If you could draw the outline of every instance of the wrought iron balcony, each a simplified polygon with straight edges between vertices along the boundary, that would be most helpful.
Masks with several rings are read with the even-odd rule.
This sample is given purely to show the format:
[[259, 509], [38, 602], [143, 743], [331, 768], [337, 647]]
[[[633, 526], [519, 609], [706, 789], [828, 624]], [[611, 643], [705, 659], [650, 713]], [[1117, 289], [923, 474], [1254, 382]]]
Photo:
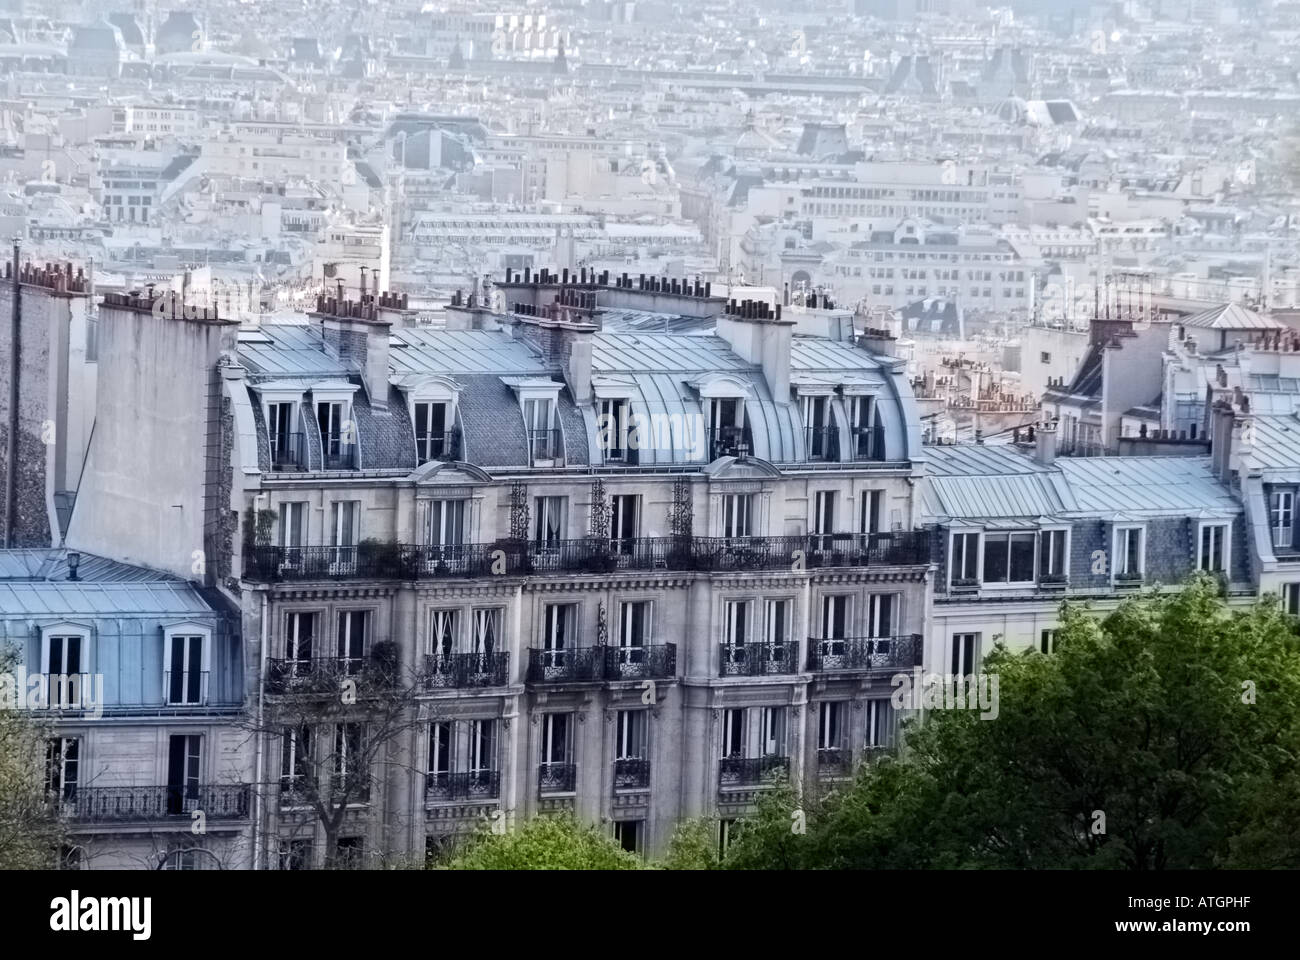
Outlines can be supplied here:
[[902, 635], [891, 637], [863, 637], [820, 639], [809, 639], [807, 669], [814, 672], [838, 672], [884, 668], [909, 668], [920, 664], [923, 651], [922, 637], [918, 635]]
[[425, 688], [463, 688], [503, 686], [509, 683], [509, 652], [494, 653], [470, 653], [443, 655], [426, 655], [423, 677]]
[[819, 748], [817, 752], [817, 772], [819, 777], [842, 777], [850, 775], [852, 771], [852, 754], [850, 750], [841, 748]]
[[270, 452], [271, 468], [273, 472], [301, 472], [307, 470], [306, 446], [304, 433], [284, 433], [270, 436]]
[[491, 800], [499, 797], [500, 783], [500, 772], [495, 770], [479, 770], [464, 772], [435, 772], [427, 774], [426, 785], [426, 801], [433, 802], [475, 800]]
[[869, 427], [856, 427], [851, 429], [849, 442], [845, 448], [845, 459], [853, 461], [866, 461], [883, 459], [878, 442], [876, 432]]
[[347, 678], [355, 679], [361, 688], [368, 686], [390, 686], [396, 681], [396, 670], [390, 665], [372, 658], [321, 657], [302, 659], [268, 659], [265, 685], [267, 693], [330, 695], [338, 692], [340, 683]]
[[834, 426], [816, 428], [806, 428], [804, 434], [806, 455], [809, 460], [830, 461], [836, 461], [840, 460], [839, 428]]
[[720, 676], [732, 676], [755, 676], [792, 674], [798, 671], [798, 641], [786, 641], [781, 643], [751, 642], [736, 645], [720, 644], [721, 662]]
[[457, 428], [451, 428], [441, 432], [430, 433], [416, 438], [416, 446], [418, 462], [422, 464], [433, 460], [458, 460], [461, 456], [461, 431]]
[[530, 455], [532, 461], [561, 459], [564, 453], [561, 430], [553, 429], [531, 429], [527, 430]]
[[789, 777], [789, 757], [770, 755], [756, 758], [732, 757], [723, 758], [720, 762], [720, 786], [724, 787], [761, 785], [779, 777]]
[[614, 761], [614, 780], [613, 784], [615, 789], [641, 789], [648, 788], [650, 784], [650, 760], [641, 758], [623, 758]]
[[324, 438], [322, 451], [323, 469], [328, 470], [348, 470], [356, 468], [356, 454], [357, 448], [355, 443], [347, 442], [332, 438]]
[[583, 648], [568, 648], [557, 650], [530, 648], [527, 681], [531, 683], [552, 683], [658, 679], [674, 678], [676, 671], [676, 644], [654, 644], [634, 646], [624, 646], [609, 644]]
[[64, 791], [64, 797], [58, 802], [62, 812], [68, 819], [79, 822], [154, 822], [175, 819], [188, 823], [194, 811], [201, 811], [208, 820], [229, 820], [246, 819], [249, 815], [249, 786], [245, 784], [228, 785], [101, 787], [79, 787]]
[[790, 570], [797, 562], [808, 568], [900, 566], [929, 564], [931, 547], [929, 531], [900, 531], [891, 533], [859, 534], [843, 533], [769, 537], [722, 537], [590, 538], [544, 542], [505, 540], [488, 543], [422, 546], [370, 540], [354, 546], [313, 546], [309, 547], [251, 546], [245, 552], [244, 577], [257, 583], [350, 579], [416, 580], [448, 578], [478, 578], [496, 575], [603, 574], [619, 570], [753, 571], [758, 570]]
[[712, 461], [724, 456], [740, 457], [749, 453], [752, 449], [752, 441], [748, 428], [731, 426], [706, 429], [706, 437], [709, 460]]
[[574, 792], [576, 783], [576, 764], [570, 763], [544, 763], [539, 765], [538, 786], [540, 793]]

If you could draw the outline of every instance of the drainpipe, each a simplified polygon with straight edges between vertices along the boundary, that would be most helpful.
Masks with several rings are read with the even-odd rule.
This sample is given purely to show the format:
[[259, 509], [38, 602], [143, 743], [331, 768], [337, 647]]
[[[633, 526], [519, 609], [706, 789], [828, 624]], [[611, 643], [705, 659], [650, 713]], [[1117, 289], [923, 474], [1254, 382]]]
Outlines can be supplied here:
[[253, 860], [253, 870], [262, 869], [263, 842], [259, 834], [262, 822], [263, 810], [263, 792], [265, 785], [263, 777], [265, 732], [264, 727], [264, 693], [267, 646], [269, 639], [268, 594], [263, 590], [261, 604], [261, 639], [259, 655], [257, 720], [255, 728], [257, 734], [255, 752], [254, 814], [252, 828]]
[[16, 235], [13, 240], [12, 279], [13, 304], [11, 314], [11, 340], [9, 382], [9, 411], [6, 448], [6, 493], [4, 543], [6, 548], [14, 548], [17, 505], [16, 481], [17, 477], [17, 448], [20, 358], [21, 286], [19, 276], [20, 240]]

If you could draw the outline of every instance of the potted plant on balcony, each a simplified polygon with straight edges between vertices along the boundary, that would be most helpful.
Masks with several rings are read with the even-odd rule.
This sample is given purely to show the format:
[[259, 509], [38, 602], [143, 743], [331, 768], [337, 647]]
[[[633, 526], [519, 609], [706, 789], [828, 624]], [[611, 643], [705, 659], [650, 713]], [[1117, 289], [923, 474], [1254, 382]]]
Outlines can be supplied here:
[[361, 541], [358, 547], [358, 565], [361, 572], [377, 577], [386, 578], [401, 578], [404, 573], [400, 545], [393, 541], [370, 538]]

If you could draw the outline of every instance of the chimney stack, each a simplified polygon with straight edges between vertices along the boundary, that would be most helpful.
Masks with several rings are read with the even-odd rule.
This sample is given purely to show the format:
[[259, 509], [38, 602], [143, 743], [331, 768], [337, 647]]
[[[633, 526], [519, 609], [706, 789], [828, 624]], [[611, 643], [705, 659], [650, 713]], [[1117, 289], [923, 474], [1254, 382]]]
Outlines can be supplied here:
[[1057, 455], [1057, 432], [1058, 422], [1055, 418], [1040, 424], [1036, 432], [1035, 443], [1034, 460], [1042, 465], [1049, 466], [1054, 463]]

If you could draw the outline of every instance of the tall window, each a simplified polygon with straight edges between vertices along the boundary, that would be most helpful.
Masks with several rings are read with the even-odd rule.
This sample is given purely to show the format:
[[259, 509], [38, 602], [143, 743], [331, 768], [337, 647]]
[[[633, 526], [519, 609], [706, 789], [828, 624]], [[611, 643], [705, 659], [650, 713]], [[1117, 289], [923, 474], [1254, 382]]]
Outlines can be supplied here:
[[629, 459], [629, 432], [631, 428], [630, 405], [626, 399], [603, 399], [599, 401], [598, 431], [605, 462], [621, 462]]
[[776, 661], [784, 658], [786, 644], [791, 640], [791, 601], [787, 599], [772, 599], [765, 601], [764, 614], [764, 632], [763, 639], [769, 650], [769, 655]]
[[978, 659], [980, 654], [980, 633], [960, 633], [953, 635], [951, 643], [951, 674], [955, 676], [965, 676], [974, 674], [977, 670], [979, 665]]
[[534, 497], [534, 541], [538, 547], [556, 547], [565, 537], [566, 527], [567, 497], [557, 496]]
[[737, 398], [712, 398], [708, 405], [708, 429], [710, 440], [710, 454], [713, 459], [723, 456], [737, 456], [744, 446], [743, 432], [744, 420], [744, 400]]
[[881, 747], [889, 745], [891, 740], [892, 728], [891, 702], [887, 699], [873, 699], [866, 701], [867, 718], [865, 736], [865, 745], [869, 747]]
[[868, 598], [868, 611], [867, 636], [873, 638], [888, 638], [895, 635], [897, 624], [897, 606], [899, 598], [899, 594], [870, 594]]
[[952, 583], [978, 583], [979, 571], [979, 533], [953, 533], [950, 569]]
[[307, 503], [302, 501], [280, 503], [280, 545], [286, 549], [286, 561], [296, 562], [295, 549], [304, 546], [306, 539], [306, 519]]
[[428, 547], [443, 548], [432, 552], [440, 554], [448, 552], [446, 548], [454, 548], [462, 546], [465, 542], [465, 527], [466, 501], [462, 499], [429, 500], [426, 509], [426, 520], [424, 529], [425, 543]]
[[1281, 593], [1282, 607], [1285, 613], [1292, 615], [1300, 615], [1300, 583], [1288, 583], [1281, 586]]
[[440, 721], [432, 724], [430, 730], [428, 773], [431, 779], [437, 782], [445, 781], [454, 770], [453, 755], [454, 748], [453, 721]]
[[356, 563], [356, 547], [359, 537], [360, 501], [336, 501], [331, 504], [331, 545], [333, 549], [333, 563], [337, 566], [350, 566]]
[[1114, 572], [1117, 578], [1133, 579], [1140, 578], [1144, 571], [1144, 545], [1145, 529], [1140, 527], [1120, 527], [1115, 532]]
[[630, 554], [634, 551], [635, 540], [639, 535], [640, 503], [641, 499], [640, 495], [621, 494], [611, 497], [611, 520], [610, 531], [611, 543], [614, 550], [621, 553]]
[[1293, 538], [1294, 491], [1274, 491], [1270, 498], [1270, 524], [1273, 534], [1273, 543], [1275, 547], [1292, 548]]
[[1044, 654], [1050, 654], [1055, 652], [1057, 631], [1056, 629], [1043, 629], [1040, 634], [1040, 652]]
[[814, 499], [813, 534], [819, 538], [815, 542], [820, 550], [828, 550], [833, 548], [833, 541], [830, 535], [835, 532], [836, 491], [817, 491]]
[[1229, 524], [1203, 524], [1200, 528], [1200, 540], [1198, 554], [1198, 569], [1211, 572], [1224, 572], [1227, 568]]
[[823, 595], [822, 602], [821, 625], [821, 653], [822, 657], [841, 656], [845, 653], [845, 640], [850, 634], [850, 595]]
[[365, 610], [339, 611], [337, 622], [336, 651], [340, 672], [347, 675], [355, 675], [360, 673], [366, 653], [369, 611]]
[[531, 455], [533, 459], [551, 459], [557, 455], [557, 446], [553, 421], [553, 403], [549, 398], [526, 399], [523, 404], [525, 424], [528, 434]]
[[787, 707], [760, 707], [759, 726], [759, 756], [786, 756], [786, 733]]
[[167, 634], [164, 645], [165, 667], [164, 683], [166, 702], [172, 705], [199, 705], [205, 702], [207, 689], [207, 658], [206, 637], [202, 635]]
[[360, 723], [348, 722], [334, 724], [334, 745], [333, 764], [334, 790], [337, 797], [349, 803], [358, 802], [368, 798], [369, 786], [368, 773], [365, 768], [365, 725]]
[[289, 661], [294, 675], [306, 675], [310, 670], [317, 619], [316, 612], [289, 612], [286, 618], [285, 659]]
[[1066, 542], [1067, 530], [1047, 530], [1042, 532], [1040, 536], [1039, 563], [1040, 578], [1062, 579], [1066, 576], [1067, 565]]
[[644, 760], [647, 755], [647, 727], [646, 720], [647, 712], [643, 710], [619, 710], [616, 715], [615, 738], [615, 760]]
[[861, 515], [860, 532], [868, 534], [882, 532], [882, 519], [881, 514], [883, 498], [883, 490], [869, 490], [863, 492], [861, 503]]
[[296, 402], [278, 402], [267, 404], [268, 429], [272, 470], [300, 470], [304, 465], [301, 460], [301, 435], [294, 430]]
[[345, 447], [350, 438], [344, 436], [344, 404], [339, 401], [319, 401], [316, 405], [317, 417], [325, 459], [326, 468], [341, 465]]
[[169, 740], [168, 787], [168, 812], [173, 815], [187, 813], [198, 808], [200, 801], [201, 755], [201, 737], [197, 735], [171, 735]]
[[803, 396], [802, 401], [802, 410], [805, 433], [807, 455], [810, 460], [819, 460], [834, 459], [837, 455], [835, 449], [835, 432], [831, 424], [829, 397], [822, 396]]
[[494, 718], [468, 721], [468, 742], [467, 771], [472, 774], [480, 774], [495, 771], [497, 767], [497, 722]]
[[551, 783], [555, 788], [568, 783], [568, 789], [572, 789], [571, 781], [560, 771], [554, 768], [565, 767], [572, 763], [572, 715], [567, 713], [547, 713], [541, 717], [541, 765], [543, 769], [542, 784]]
[[477, 655], [490, 655], [498, 652], [500, 645], [502, 610], [496, 606], [491, 608], [477, 608], [472, 611], [473, 616], [470, 653]]
[[79, 738], [56, 737], [47, 740], [45, 780], [45, 795], [47, 799], [69, 801], [75, 799], [79, 778]]
[[818, 709], [818, 750], [842, 750], [846, 745], [846, 715], [847, 701], [820, 701]]
[[80, 680], [72, 680], [89, 670], [84, 648], [87, 639], [81, 635], [45, 636], [43, 643], [44, 649], [42, 659], [45, 668], [48, 691], [47, 703], [54, 708], [74, 708], [81, 705]]
[[742, 537], [753, 536], [755, 525], [753, 516], [755, 499], [755, 494], [727, 494], [722, 496], [722, 520], [721, 537]]
[[750, 602], [746, 600], [724, 602], [723, 615], [723, 635], [727, 650], [728, 662], [745, 662], [745, 646], [749, 639]]
[[565, 651], [576, 647], [577, 606], [573, 604], [546, 604], [543, 609], [543, 661], [545, 666], [552, 667], [563, 666], [565, 662]]
[[723, 711], [722, 719], [721, 755], [723, 759], [735, 757], [745, 757], [748, 751], [746, 718], [747, 714], [746, 708], [730, 708]]
[[449, 408], [447, 402], [415, 402], [414, 407], [414, 427], [418, 461], [422, 463], [451, 454]]
[[629, 663], [641, 663], [645, 656], [645, 649], [651, 642], [651, 605], [649, 601], [622, 602], [620, 610], [619, 645], [620, 662]]
[[860, 460], [875, 459], [878, 455], [876, 448], [874, 425], [874, 398], [867, 396], [851, 396], [849, 400], [849, 410], [853, 439], [854, 458]]

